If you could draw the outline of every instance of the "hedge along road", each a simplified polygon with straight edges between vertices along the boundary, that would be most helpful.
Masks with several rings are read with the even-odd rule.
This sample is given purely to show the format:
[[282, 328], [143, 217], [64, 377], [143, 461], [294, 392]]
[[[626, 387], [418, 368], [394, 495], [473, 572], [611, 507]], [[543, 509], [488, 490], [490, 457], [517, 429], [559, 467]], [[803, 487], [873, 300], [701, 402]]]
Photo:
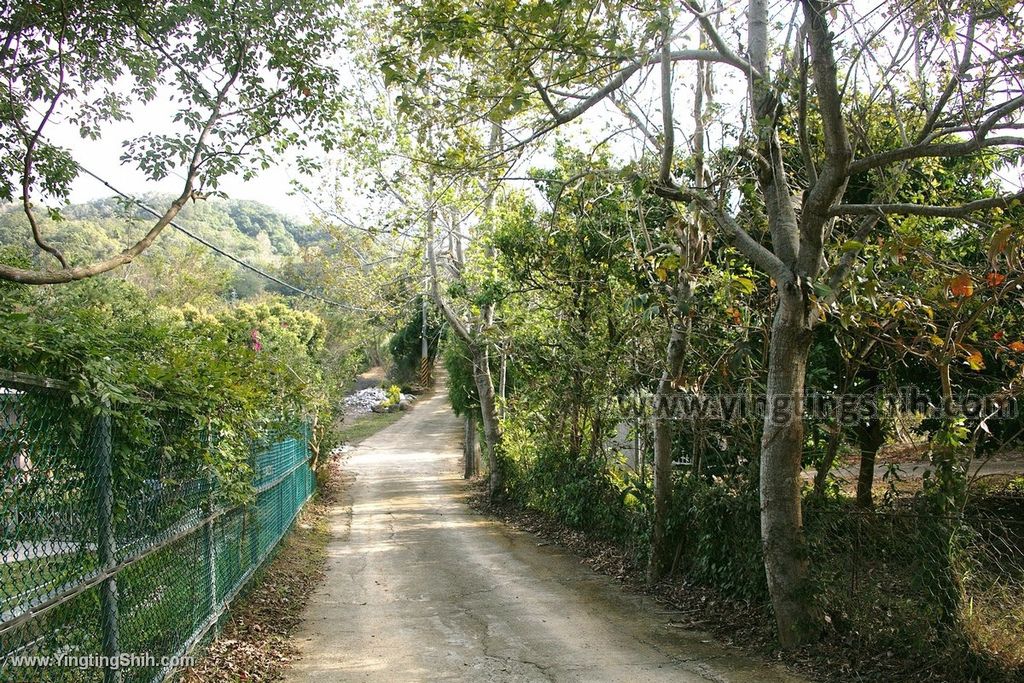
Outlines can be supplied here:
[[706, 635], [669, 627], [667, 617], [656, 613], [652, 602], [627, 594], [610, 579], [593, 572], [570, 555], [470, 510], [463, 501], [467, 488], [461, 477], [461, 422], [451, 413], [443, 386], [403, 418], [360, 444], [345, 467], [354, 480], [331, 516], [332, 533], [325, 580], [313, 594], [293, 639], [299, 653], [286, 672], [285, 681], [611, 681], [796, 681], [791, 675], [710, 641]]

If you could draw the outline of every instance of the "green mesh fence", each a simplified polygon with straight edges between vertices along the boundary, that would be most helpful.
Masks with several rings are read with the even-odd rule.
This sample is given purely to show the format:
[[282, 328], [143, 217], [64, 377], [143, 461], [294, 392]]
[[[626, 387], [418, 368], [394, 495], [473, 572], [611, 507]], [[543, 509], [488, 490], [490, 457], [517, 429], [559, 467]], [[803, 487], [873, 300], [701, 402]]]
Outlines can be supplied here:
[[210, 632], [230, 602], [276, 547], [313, 491], [315, 480], [307, 460], [309, 431], [302, 428], [300, 438], [267, 439], [252, 452], [254, 499], [250, 505], [227, 508], [215, 503], [215, 482], [183, 467], [176, 469], [157, 457], [135, 457], [126, 469], [109, 415], [76, 405], [58, 383], [0, 373], [0, 650], [0, 681], [161, 681], [174, 671], [197, 643]]

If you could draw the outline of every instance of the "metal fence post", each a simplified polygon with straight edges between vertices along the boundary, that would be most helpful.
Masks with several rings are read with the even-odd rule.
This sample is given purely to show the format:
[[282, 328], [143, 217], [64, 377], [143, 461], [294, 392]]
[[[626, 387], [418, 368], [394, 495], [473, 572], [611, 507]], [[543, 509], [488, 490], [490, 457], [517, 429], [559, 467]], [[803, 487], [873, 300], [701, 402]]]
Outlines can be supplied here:
[[[94, 447], [97, 464], [98, 526], [98, 554], [101, 571], [106, 572], [113, 570], [117, 563], [114, 524], [111, 424], [109, 404], [105, 401], [95, 419]], [[104, 669], [104, 683], [121, 683], [120, 669], [116, 664], [119, 657], [118, 596], [115, 576], [111, 575], [101, 583], [100, 590], [102, 637], [102, 649], [107, 664]]]
[[303, 458], [308, 461], [309, 457], [312, 438], [312, 429], [310, 420], [303, 420]]
[[214, 479], [211, 474], [206, 481], [208, 487], [206, 508], [208, 518], [204, 526], [208, 570], [209, 610], [210, 615], [216, 613], [217, 603], [217, 574], [214, 527], [215, 521], [212, 517], [215, 509], [214, 494]]

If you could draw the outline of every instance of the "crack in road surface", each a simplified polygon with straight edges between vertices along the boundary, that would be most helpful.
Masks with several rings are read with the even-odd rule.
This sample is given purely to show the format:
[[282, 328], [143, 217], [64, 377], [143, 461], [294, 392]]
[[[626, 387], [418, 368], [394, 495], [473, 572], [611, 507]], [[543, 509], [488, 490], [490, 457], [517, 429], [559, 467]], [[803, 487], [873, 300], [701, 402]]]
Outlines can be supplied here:
[[718, 681], [761, 682], [799, 680], [781, 670], [711, 641], [707, 634], [670, 627], [654, 602], [625, 592], [613, 581], [590, 570], [572, 555], [474, 512], [463, 502], [468, 490], [461, 477], [461, 422], [450, 412], [443, 385], [405, 417], [359, 445], [347, 464], [349, 487], [331, 516], [332, 533], [325, 579], [311, 597], [293, 640], [299, 652], [284, 676], [291, 683], [319, 681], [670, 681]]

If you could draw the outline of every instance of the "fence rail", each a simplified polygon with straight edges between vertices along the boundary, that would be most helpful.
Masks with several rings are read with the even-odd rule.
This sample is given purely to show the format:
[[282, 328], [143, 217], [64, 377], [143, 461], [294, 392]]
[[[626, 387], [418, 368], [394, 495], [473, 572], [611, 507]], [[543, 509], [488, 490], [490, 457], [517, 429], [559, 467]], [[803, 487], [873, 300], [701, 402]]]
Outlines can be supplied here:
[[[277, 546], [312, 493], [315, 482], [308, 460], [308, 429], [252, 447], [253, 501], [241, 507], [217, 503], [217, 482], [195, 464], [196, 458], [181, 458], [163, 443], [137, 453], [127, 448], [109, 410], [89, 408], [73, 400], [65, 385], [55, 381], [0, 371], [0, 681], [148, 682], [165, 680], [185, 655], [210, 632], [230, 603]], [[173, 432], [173, 419], [161, 428]]]

